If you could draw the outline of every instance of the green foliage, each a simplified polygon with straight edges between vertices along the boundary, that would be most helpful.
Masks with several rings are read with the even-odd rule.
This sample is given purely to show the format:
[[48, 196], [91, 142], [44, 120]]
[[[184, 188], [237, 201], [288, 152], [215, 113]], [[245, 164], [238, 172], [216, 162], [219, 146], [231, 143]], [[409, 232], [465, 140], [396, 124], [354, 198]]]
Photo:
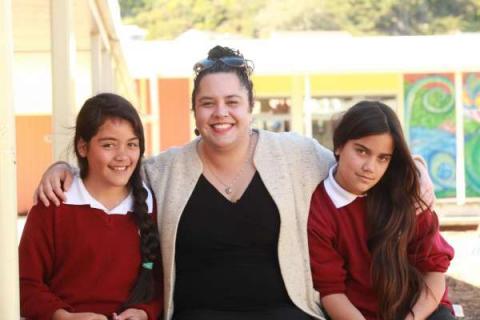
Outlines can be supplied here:
[[386, 15], [380, 18], [378, 22], [378, 28], [387, 34], [400, 35], [429, 34], [450, 32], [463, 30], [463, 24], [471, 15], [470, 10], [476, 5], [470, 0], [404, 0], [394, 2], [391, 6]]
[[155, 0], [150, 10], [138, 13], [133, 19], [128, 20], [129, 23], [135, 23], [149, 31], [149, 38], [153, 39], [158, 38], [173, 38], [186, 31], [192, 28], [203, 30], [237, 33], [254, 36], [256, 32], [255, 25], [252, 20], [256, 12], [263, 5], [262, 1], [241, 2], [232, 0], [218, 0], [214, 1], [202, 0]]
[[282, 1], [271, 1], [259, 11], [255, 17], [255, 21], [259, 28], [260, 35], [268, 36], [271, 32], [276, 30], [285, 31], [324, 30], [339, 30], [340, 27], [333, 18], [332, 14], [327, 8], [329, 1], [321, 0], [305, 0], [301, 1], [295, 0], [286, 0]]
[[141, 12], [148, 9], [152, 4], [155, 0], [119, 0], [119, 2], [121, 9], [121, 13], [122, 17], [126, 18], [127, 17], [132, 17]]
[[353, 34], [374, 34], [397, 35], [431, 34], [446, 33], [459, 31], [470, 32], [480, 31], [480, 0], [312, 0], [251, 0], [245, 1], [221, 0], [120, 0], [122, 15], [128, 23], [135, 23], [149, 31], [149, 38], [173, 38], [191, 28], [221, 32], [237, 33], [256, 37], [267, 36], [273, 31], [294, 31], [311, 30], [315, 31], [336, 30], [348, 31]]

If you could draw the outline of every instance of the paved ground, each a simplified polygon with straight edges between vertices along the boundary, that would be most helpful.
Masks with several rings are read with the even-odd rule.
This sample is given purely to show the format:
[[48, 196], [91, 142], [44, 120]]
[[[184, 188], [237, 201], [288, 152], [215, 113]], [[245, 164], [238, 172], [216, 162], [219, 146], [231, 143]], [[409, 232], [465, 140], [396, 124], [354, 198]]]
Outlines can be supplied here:
[[441, 232], [446, 239], [455, 249], [455, 257], [447, 273], [448, 277], [447, 281], [449, 289], [449, 293], [452, 303], [463, 305], [466, 320], [480, 320], [480, 233], [476, 231], [459, 231], [455, 232]]

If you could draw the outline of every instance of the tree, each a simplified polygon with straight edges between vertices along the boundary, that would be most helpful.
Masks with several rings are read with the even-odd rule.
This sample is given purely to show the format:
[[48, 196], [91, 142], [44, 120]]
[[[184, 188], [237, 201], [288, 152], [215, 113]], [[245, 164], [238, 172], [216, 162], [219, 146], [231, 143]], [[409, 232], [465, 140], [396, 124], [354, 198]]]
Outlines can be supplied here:
[[[386, 34], [399, 35], [429, 34], [442, 33], [446, 33], [454, 31], [463, 31], [468, 23], [467, 21], [472, 18], [470, 11], [475, 5], [470, 0], [402, 0], [402, 2], [393, 3], [387, 13], [378, 20], [377, 28]], [[476, 9], [480, 8], [477, 3]]]
[[285, 31], [326, 30], [339, 30], [340, 27], [332, 16], [327, 7], [329, 1], [307, 0], [300, 1], [296, 0], [291, 0], [277, 1], [271, 0], [259, 11], [255, 18], [255, 23], [257, 24], [260, 36], [268, 36], [271, 32], [276, 30]]
[[223, 0], [120, 0], [122, 11], [127, 22], [137, 24], [149, 31], [149, 38], [173, 38], [191, 28], [213, 31], [235, 33], [258, 37], [269, 36], [272, 31], [322, 31], [326, 30], [347, 31], [353, 34], [366, 35], [376, 34], [397, 35], [432, 34], [460, 31], [471, 32], [480, 31], [480, 0], [312, 0], [251, 0], [247, 1]]
[[128, 22], [135, 23], [149, 31], [149, 38], [173, 38], [193, 27], [200, 30], [209, 30], [223, 32], [230, 32], [250, 35], [254, 35], [255, 30], [252, 18], [257, 10], [261, 7], [263, 1], [254, 1], [242, 2], [231, 0], [218, 0], [214, 1], [202, 0], [155, 0], [150, 11], [141, 12]]
[[146, 9], [147, 8], [147, 4], [151, 4], [152, 0], [119, 0], [119, 2], [121, 10], [121, 14], [123, 18], [136, 16], [135, 15], [138, 13]]

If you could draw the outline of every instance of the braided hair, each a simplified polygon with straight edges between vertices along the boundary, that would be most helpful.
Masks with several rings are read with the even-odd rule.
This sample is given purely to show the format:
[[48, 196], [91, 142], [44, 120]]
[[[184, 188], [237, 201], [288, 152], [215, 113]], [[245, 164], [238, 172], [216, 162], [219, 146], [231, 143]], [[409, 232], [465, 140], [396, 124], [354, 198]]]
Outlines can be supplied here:
[[[128, 185], [131, 188], [134, 200], [133, 217], [136, 224], [139, 230], [140, 240], [141, 263], [136, 281], [126, 302], [122, 305], [121, 309], [125, 309], [129, 306], [150, 301], [154, 295], [154, 281], [153, 276], [152, 263], [158, 262], [160, 252], [159, 248], [158, 231], [155, 224], [149, 215], [146, 201], [148, 194], [143, 184], [140, 172], [141, 168], [141, 161], [138, 162], [129, 180]], [[87, 143], [96, 135], [99, 129], [104, 123], [108, 119], [116, 118], [128, 121], [131, 125], [135, 134], [139, 140], [139, 147], [140, 151], [139, 160], [142, 158], [145, 151], [145, 140], [143, 128], [140, 117], [135, 109], [129, 101], [118, 95], [111, 93], [102, 93], [89, 98], [83, 105], [77, 117], [76, 122], [74, 142], [76, 156], [79, 164], [81, 178], [85, 178], [88, 174], [88, 162], [87, 158], [81, 156], [77, 147], [80, 139]]]

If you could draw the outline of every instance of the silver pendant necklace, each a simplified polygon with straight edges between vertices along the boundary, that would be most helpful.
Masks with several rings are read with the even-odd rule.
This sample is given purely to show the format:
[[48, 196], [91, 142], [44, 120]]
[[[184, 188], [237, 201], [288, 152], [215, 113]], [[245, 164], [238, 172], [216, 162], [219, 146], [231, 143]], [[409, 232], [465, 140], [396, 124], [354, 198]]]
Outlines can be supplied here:
[[205, 164], [206, 164], [206, 168], [216, 179], [224, 188], [224, 192], [228, 195], [230, 196], [233, 192], [233, 188], [235, 185], [238, 179], [241, 177], [248, 166], [251, 157], [252, 151], [252, 147], [253, 143], [252, 142], [253, 138], [251, 133], [249, 136], [249, 143], [248, 147], [247, 156], [244, 163], [230, 183], [231, 184], [224, 183], [224, 182], [211, 168], [209, 160], [204, 156]]

